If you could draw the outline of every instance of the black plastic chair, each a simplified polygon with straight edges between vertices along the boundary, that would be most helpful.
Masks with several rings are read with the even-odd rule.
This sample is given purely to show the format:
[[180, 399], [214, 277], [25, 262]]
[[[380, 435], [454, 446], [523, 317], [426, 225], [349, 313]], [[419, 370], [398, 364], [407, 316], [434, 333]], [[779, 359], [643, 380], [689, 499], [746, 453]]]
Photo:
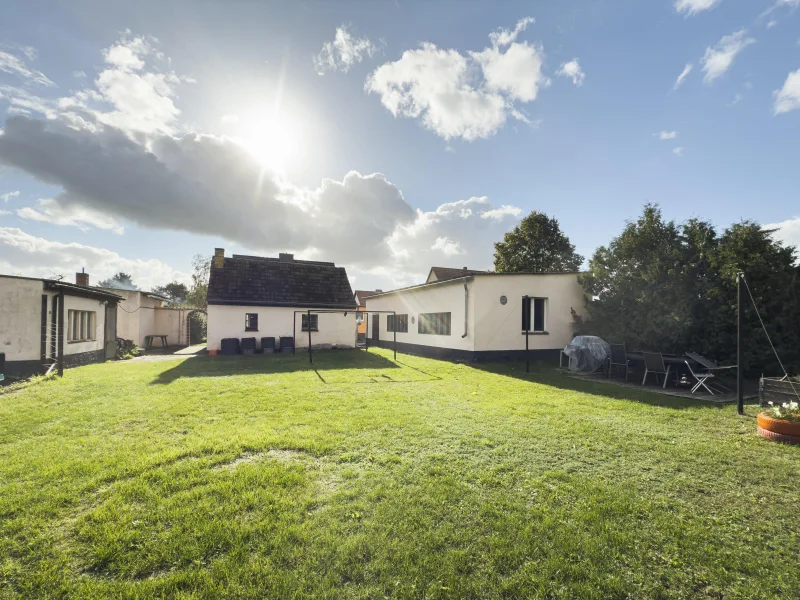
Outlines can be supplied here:
[[611, 350], [611, 356], [609, 360], [608, 371], [607, 377], [610, 378], [612, 369], [617, 368], [623, 368], [625, 373], [625, 381], [628, 382], [628, 374], [630, 362], [627, 356], [626, 348], [624, 344], [610, 344]]
[[[656, 377], [656, 384], [659, 384], [658, 375], [663, 374], [665, 379], [661, 388], [665, 388], [668, 381], [672, 365], [666, 366], [665, 365], [662, 353], [654, 353], [642, 352], [645, 364], [645, 372], [642, 385], [645, 385], [648, 374], [654, 373]], [[679, 380], [678, 370], [677, 367], [674, 372], [676, 379], [676, 388]]]

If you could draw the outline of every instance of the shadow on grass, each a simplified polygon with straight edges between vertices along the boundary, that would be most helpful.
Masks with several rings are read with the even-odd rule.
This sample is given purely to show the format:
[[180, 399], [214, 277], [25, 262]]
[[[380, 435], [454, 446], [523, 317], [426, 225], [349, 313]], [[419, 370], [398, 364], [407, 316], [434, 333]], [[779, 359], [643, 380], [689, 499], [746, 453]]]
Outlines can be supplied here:
[[400, 369], [399, 365], [379, 355], [359, 350], [330, 350], [315, 352], [313, 363], [309, 363], [308, 353], [299, 351], [295, 354], [286, 353], [228, 356], [195, 356], [179, 362], [173, 367], [159, 374], [157, 378], [151, 381], [151, 385], [168, 384], [180, 378], [205, 377], [216, 377], [240, 375], [269, 374], [281, 374], [299, 372], [315, 372], [322, 382], [327, 383], [321, 372], [329, 371], [355, 369], [371, 370]]
[[[563, 389], [616, 399], [633, 401], [650, 405], [675, 409], [698, 408], [710, 408], [723, 409], [730, 403], [717, 403], [697, 398], [690, 398], [664, 394], [646, 385], [639, 389], [609, 382], [579, 379], [544, 363], [532, 364], [530, 373], [525, 373], [525, 363], [472, 363], [466, 365], [474, 369]], [[745, 399], [746, 404], [757, 403], [757, 399]]]

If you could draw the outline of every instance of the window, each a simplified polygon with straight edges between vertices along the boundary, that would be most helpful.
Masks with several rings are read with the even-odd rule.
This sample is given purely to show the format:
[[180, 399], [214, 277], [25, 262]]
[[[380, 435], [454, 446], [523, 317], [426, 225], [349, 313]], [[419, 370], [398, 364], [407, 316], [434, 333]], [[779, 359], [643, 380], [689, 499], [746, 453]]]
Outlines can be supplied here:
[[96, 339], [96, 312], [90, 311], [68, 310], [67, 336], [67, 342], [76, 342], [94, 340]]
[[246, 313], [245, 324], [245, 331], [258, 331], [258, 313]]
[[542, 333], [546, 332], [546, 312], [547, 298], [536, 298], [524, 297], [523, 302], [522, 330], [537, 333]]
[[451, 312], [445, 313], [423, 313], [419, 315], [418, 324], [418, 334], [451, 335]]
[[301, 331], [309, 331], [309, 319], [310, 321], [310, 331], [318, 331], [318, 314], [302, 314], [302, 322]]
[[387, 332], [393, 332], [408, 333], [408, 314], [403, 314], [401, 315], [387, 315]]

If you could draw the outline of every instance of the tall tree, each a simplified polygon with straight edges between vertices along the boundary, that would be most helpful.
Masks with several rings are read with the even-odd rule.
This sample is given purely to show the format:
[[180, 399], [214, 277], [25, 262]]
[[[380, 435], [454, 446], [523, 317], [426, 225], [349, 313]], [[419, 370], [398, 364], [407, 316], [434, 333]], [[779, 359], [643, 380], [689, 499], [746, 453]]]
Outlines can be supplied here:
[[181, 303], [185, 302], [186, 299], [189, 294], [189, 289], [185, 284], [175, 281], [174, 281], [162, 286], [156, 286], [152, 291], [156, 293], [167, 297], [172, 304]]
[[211, 261], [211, 257], [198, 254], [193, 257], [192, 265], [193, 269], [192, 278], [192, 284], [186, 299], [187, 304], [194, 307], [206, 309], [207, 305], [207, 295]]
[[495, 242], [494, 269], [498, 272], [577, 272], [583, 262], [583, 257], [575, 252], [575, 247], [561, 230], [557, 220], [537, 211], [534, 211], [526, 217], [511, 231], [505, 234], [503, 241]]
[[101, 281], [98, 285], [100, 287], [127, 290], [138, 290], [138, 287], [133, 283], [131, 275], [120, 271], [110, 278]]

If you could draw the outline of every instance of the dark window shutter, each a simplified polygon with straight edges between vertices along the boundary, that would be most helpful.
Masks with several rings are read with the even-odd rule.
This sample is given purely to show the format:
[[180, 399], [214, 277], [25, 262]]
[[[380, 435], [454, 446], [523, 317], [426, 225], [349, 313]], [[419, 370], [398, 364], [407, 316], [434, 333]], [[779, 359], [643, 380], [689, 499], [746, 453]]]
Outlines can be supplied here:
[[522, 331], [529, 331], [530, 329], [531, 301], [531, 298], [526, 296], [522, 298]]

